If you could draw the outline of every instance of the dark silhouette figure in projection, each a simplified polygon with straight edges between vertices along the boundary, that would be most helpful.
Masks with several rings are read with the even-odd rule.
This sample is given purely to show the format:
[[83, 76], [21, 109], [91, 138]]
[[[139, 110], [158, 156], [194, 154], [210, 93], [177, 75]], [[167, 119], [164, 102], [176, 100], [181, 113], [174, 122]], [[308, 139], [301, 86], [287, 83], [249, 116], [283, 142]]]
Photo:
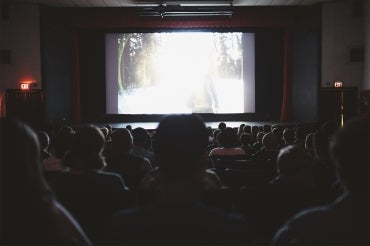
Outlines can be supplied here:
[[205, 74], [202, 80], [200, 80], [194, 85], [191, 97], [190, 98], [190, 105], [189, 105], [192, 110], [192, 113], [218, 113], [218, 107], [219, 107], [217, 94], [214, 85], [212, 77], [210, 74]]

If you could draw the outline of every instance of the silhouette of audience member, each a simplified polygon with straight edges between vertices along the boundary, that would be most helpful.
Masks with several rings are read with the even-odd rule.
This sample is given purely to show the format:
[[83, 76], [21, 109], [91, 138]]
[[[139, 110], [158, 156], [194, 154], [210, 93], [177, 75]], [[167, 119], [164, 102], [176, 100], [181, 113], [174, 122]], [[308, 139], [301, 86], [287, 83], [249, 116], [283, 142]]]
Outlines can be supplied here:
[[54, 186], [55, 191], [62, 204], [71, 212], [80, 223], [94, 243], [104, 243], [107, 235], [106, 231], [110, 223], [111, 216], [117, 211], [128, 206], [128, 191], [121, 177], [117, 174], [113, 173], [103, 172], [102, 170], [106, 165], [105, 159], [102, 154], [105, 142], [105, 138], [99, 128], [91, 125], [82, 125], [74, 135], [71, 142], [70, 148], [63, 160], [64, 165], [69, 167], [68, 171], [60, 173], [55, 179]]
[[284, 145], [286, 146], [295, 144], [295, 131], [293, 129], [289, 128], [285, 128], [283, 131], [283, 139], [285, 144]]
[[148, 159], [138, 156], [132, 154], [131, 152], [134, 145], [132, 136], [129, 130], [122, 128], [114, 131], [111, 135], [111, 149], [109, 154], [107, 157], [107, 166], [104, 171], [113, 172], [119, 174], [124, 180], [127, 184], [131, 191], [136, 192], [137, 189], [142, 179], [152, 168], [150, 161]]
[[290, 145], [280, 150], [277, 159], [277, 176], [265, 185], [251, 189], [244, 188], [241, 192], [241, 206], [240, 210], [250, 221], [258, 236], [270, 242], [277, 229], [284, 224], [286, 220], [301, 210], [318, 204], [316, 198], [315, 186], [313, 174], [313, 159], [309, 157], [303, 149], [296, 145]]
[[212, 127], [209, 126], [207, 127], [208, 137], [209, 135], [208, 140], [209, 138], [208, 144], [212, 144], [213, 140], [213, 131]]
[[343, 128], [337, 131], [331, 144], [330, 151], [332, 157], [336, 164], [336, 169], [339, 175], [341, 181], [345, 187], [345, 192], [332, 203], [327, 205], [306, 210], [298, 214], [287, 222], [276, 234], [273, 241], [273, 245], [286, 245], [290, 244], [303, 245], [311, 245], [315, 244], [326, 245], [369, 245], [369, 171], [369, 141], [370, 137], [369, 130], [369, 118], [357, 118], [347, 122]]
[[244, 151], [247, 157], [250, 158], [252, 154], [254, 154], [253, 148], [252, 146], [253, 142], [253, 138], [252, 138], [251, 134], [247, 133], [242, 133], [240, 136], [240, 140], [241, 144], [240, 146]]
[[279, 141], [276, 135], [272, 132], [266, 134], [264, 134], [262, 140], [262, 148], [254, 154], [252, 155], [252, 159], [265, 160], [271, 160], [275, 161], [278, 153]]
[[62, 159], [68, 150], [70, 146], [72, 138], [75, 132], [74, 131], [71, 127], [65, 127], [59, 131], [56, 135], [54, 141], [54, 142], [52, 145], [53, 151], [56, 158]]
[[132, 130], [132, 126], [130, 125], [126, 125], [126, 127], [125, 128], [131, 132]]
[[246, 222], [240, 217], [230, 215], [220, 211], [207, 208], [200, 203], [206, 167], [208, 137], [205, 125], [200, 118], [195, 115], [168, 115], [160, 121], [153, 143], [155, 157], [158, 162], [160, 189], [160, 201], [151, 207], [129, 210], [124, 210], [115, 215], [113, 219], [113, 237], [116, 243], [162, 245], [195, 244], [228, 245], [247, 242], [250, 235]]
[[304, 147], [306, 135], [307, 135], [307, 127], [303, 126], [297, 126], [294, 131], [294, 139], [295, 144], [302, 145], [300, 146]]
[[308, 155], [303, 148], [297, 145], [290, 145], [280, 150], [277, 159], [277, 176], [269, 183], [271, 184], [279, 186], [287, 190], [313, 190], [316, 186], [313, 172], [314, 162], [313, 158]]
[[334, 132], [338, 129], [338, 125], [334, 122], [325, 122], [316, 130], [314, 134], [313, 141], [314, 150], [316, 161], [316, 182], [320, 187], [323, 193], [326, 193], [326, 197], [328, 198], [328, 202], [332, 201], [338, 194], [340, 188], [337, 181], [337, 176], [335, 172], [335, 166], [334, 161], [330, 158], [329, 147], [330, 142], [332, 139]]
[[272, 131], [272, 126], [270, 124], [266, 124], [264, 125], [263, 126], [263, 132], [266, 134]]
[[254, 142], [257, 142], [257, 135], [259, 131], [260, 131], [258, 126], [257, 125], [253, 125], [251, 128], [251, 132], [253, 137]]
[[212, 143], [209, 144], [207, 148], [208, 149], [208, 153], [213, 149], [219, 147], [220, 145], [218, 141], [218, 136], [221, 132], [221, 130], [217, 128], [213, 130], [213, 134]]
[[241, 144], [240, 139], [241, 134], [245, 133], [244, 132], [244, 130], [245, 124], [243, 123], [239, 125], [237, 132], [237, 136], [239, 145]]
[[313, 158], [315, 155], [314, 149], [313, 142], [314, 133], [311, 132], [306, 135], [304, 147], [307, 153], [311, 155]]
[[54, 172], [62, 170], [66, 168], [62, 165], [62, 163], [61, 159], [57, 158], [49, 152], [50, 140], [49, 135], [44, 131], [40, 131], [37, 133], [40, 144], [41, 150], [41, 160], [44, 173], [45, 172]]
[[252, 130], [250, 129], [252, 129], [250, 125], [245, 125], [243, 130], [245, 134], [246, 133], [253, 135], [252, 134]]
[[150, 134], [145, 129], [141, 127], [136, 127], [138, 128], [133, 129], [131, 133], [132, 133], [133, 141], [134, 145], [131, 152], [134, 155], [142, 157], [148, 159], [151, 163], [152, 164], [154, 160], [153, 158], [154, 158], [151, 148], [152, 142]]
[[279, 143], [279, 148], [283, 148], [281, 147], [285, 146], [285, 143], [283, 139], [283, 133], [282, 128], [277, 125], [274, 125], [273, 129], [272, 127], [272, 132], [278, 137]]
[[40, 158], [40, 146], [36, 133], [28, 126], [22, 122], [6, 118], [2, 118], [0, 122], [1, 130], [1, 201], [1, 245], [44, 245], [69, 244], [90, 245], [92, 244], [72, 215], [58, 202], [45, 180], [42, 174]]
[[218, 129], [222, 131], [226, 129], [227, 126], [225, 122], [220, 122], [218, 125]]
[[233, 128], [229, 127], [228, 127], [224, 129], [226, 130], [221, 131], [219, 135], [217, 136], [220, 147], [217, 147], [211, 150], [209, 154], [210, 157], [215, 156], [222, 156], [241, 155], [245, 155], [245, 154], [244, 150], [239, 147], [236, 147], [238, 142], [237, 139], [237, 135]]

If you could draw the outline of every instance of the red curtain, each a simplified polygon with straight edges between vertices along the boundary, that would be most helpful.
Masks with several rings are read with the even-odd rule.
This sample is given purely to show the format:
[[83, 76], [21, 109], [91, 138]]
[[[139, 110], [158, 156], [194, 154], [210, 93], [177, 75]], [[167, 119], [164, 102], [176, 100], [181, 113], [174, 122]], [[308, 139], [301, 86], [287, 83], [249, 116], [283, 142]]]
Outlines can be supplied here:
[[284, 44], [284, 53], [283, 74], [283, 82], [282, 103], [281, 110], [280, 121], [290, 121], [291, 119], [291, 107], [292, 107], [291, 103], [292, 99], [291, 90], [291, 45], [292, 33], [291, 28], [287, 28], [285, 31]]

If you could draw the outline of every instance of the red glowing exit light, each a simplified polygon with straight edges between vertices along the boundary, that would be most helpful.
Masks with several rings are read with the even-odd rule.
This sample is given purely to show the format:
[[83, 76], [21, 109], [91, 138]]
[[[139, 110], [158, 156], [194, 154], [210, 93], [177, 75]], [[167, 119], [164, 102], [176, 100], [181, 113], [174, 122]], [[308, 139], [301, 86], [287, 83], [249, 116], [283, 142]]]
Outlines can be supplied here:
[[29, 83], [21, 83], [20, 86], [21, 90], [30, 90], [30, 88], [31, 84]]

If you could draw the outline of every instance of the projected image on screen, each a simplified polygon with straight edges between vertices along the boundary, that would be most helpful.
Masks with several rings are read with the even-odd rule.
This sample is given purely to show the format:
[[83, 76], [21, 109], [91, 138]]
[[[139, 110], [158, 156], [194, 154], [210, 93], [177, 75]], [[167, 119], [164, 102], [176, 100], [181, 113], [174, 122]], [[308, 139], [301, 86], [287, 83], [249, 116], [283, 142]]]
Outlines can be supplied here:
[[[106, 38], [107, 88], [107, 112], [122, 114], [157, 114], [180, 113], [239, 113], [254, 112], [254, 34], [248, 34], [239, 32], [227, 33], [203, 32], [161, 32], [159, 33], [135, 33], [107, 34]], [[253, 43], [253, 47], [245, 48], [248, 42]], [[245, 74], [250, 73], [250, 80]], [[247, 35], [253, 35], [249, 39]]]

